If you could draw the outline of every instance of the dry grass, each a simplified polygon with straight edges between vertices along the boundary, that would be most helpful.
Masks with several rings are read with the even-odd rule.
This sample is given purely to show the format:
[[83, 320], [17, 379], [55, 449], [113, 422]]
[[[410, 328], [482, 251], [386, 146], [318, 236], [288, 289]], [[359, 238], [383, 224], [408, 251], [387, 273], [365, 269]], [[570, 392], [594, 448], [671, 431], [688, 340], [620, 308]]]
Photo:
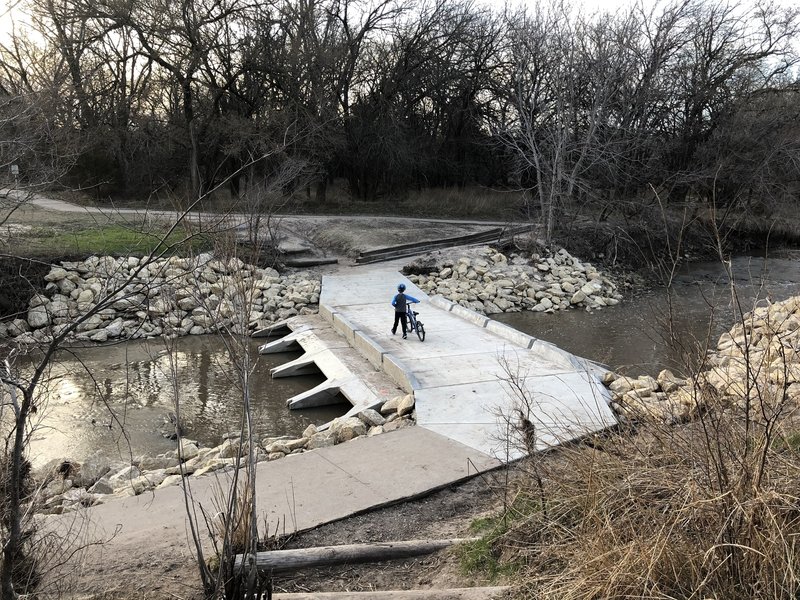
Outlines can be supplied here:
[[788, 420], [772, 433], [742, 412], [706, 413], [700, 421], [679, 427], [650, 424], [633, 435], [615, 434], [595, 444], [562, 449], [548, 458], [532, 458], [527, 464], [542, 476], [543, 488], [539, 489], [532, 471], [518, 478], [517, 497], [503, 518], [505, 531], [493, 543], [494, 552], [519, 569], [526, 596], [546, 599], [647, 598], [791, 599], [800, 594], [800, 547], [800, 501], [797, 484], [800, 473], [800, 456], [791, 443], [777, 443], [797, 431]]

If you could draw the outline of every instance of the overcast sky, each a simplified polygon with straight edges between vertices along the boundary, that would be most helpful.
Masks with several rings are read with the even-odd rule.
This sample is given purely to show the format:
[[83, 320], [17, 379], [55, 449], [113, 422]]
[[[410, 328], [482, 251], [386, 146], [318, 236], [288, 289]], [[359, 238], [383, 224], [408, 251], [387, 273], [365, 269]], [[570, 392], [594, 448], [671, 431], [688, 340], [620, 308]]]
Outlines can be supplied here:
[[[624, 6], [628, 6], [635, 0], [572, 0], [571, 4], [582, 7], [583, 11], [590, 14], [601, 11], [606, 12], [614, 11]], [[10, 31], [12, 14], [16, 21], [22, 20], [21, 10], [15, 6], [22, 4], [22, 0], [0, 0], [0, 36]], [[477, 5], [482, 5], [500, 11], [508, 4], [513, 7], [521, 5], [528, 5], [533, 6], [538, 0], [504, 0], [474, 0]], [[645, 0], [646, 5], [652, 5], [655, 0]]]

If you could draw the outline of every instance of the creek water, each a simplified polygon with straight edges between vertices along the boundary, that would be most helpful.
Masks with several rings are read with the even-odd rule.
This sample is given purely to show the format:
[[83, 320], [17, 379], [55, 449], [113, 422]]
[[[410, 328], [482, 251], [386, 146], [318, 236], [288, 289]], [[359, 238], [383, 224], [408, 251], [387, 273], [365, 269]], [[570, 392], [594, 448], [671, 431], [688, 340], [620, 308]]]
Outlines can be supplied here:
[[[168, 352], [163, 342], [153, 340], [61, 351], [52, 363], [35, 418], [39, 416], [30, 445], [30, 460], [36, 467], [52, 459], [66, 457], [79, 460], [96, 453], [110, 459], [125, 459], [142, 454], [153, 455], [175, 448], [177, 443], [163, 436], [162, 431], [169, 429], [169, 414], [174, 413], [175, 397], [179, 400], [184, 435], [208, 445], [220, 444], [226, 432], [238, 430], [241, 422], [242, 396], [230, 355], [219, 336], [189, 336], [175, 340], [175, 348]], [[309, 423], [321, 424], [346, 412], [350, 404], [339, 404], [323, 408], [292, 411], [286, 407], [286, 399], [323, 382], [323, 375], [271, 379], [269, 369], [297, 357], [299, 352], [258, 356], [257, 347], [265, 341], [250, 340], [249, 346], [256, 363], [251, 372], [251, 395], [258, 438], [281, 435], [299, 435]]]
[[[93, 453], [123, 459], [142, 454], [152, 455], [174, 448], [176, 444], [161, 434], [167, 415], [174, 410], [174, 397], [179, 397], [186, 436], [211, 446], [220, 443], [224, 433], [238, 429], [241, 417], [241, 400], [228, 352], [217, 336], [201, 336], [178, 339], [172, 361], [162, 341], [134, 342], [62, 352], [53, 363], [47, 391], [36, 416], [43, 415], [32, 437], [31, 459], [35, 466], [54, 458], [68, 457], [79, 460]], [[665, 366], [683, 373], [685, 362], [681, 349], [667, 342], [670, 322], [676, 338], [691, 355], [696, 346], [715, 346], [719, 335], [733, 324], [735, 313], [730, 281], [719, 263], [692, 263], [676, 273], [671, 289], [654, 289], [635, 297], [626, 297], [619, 305], [588, 313], [580, 309], [553, 313], [507, 313], [493, 317], [571, 352], [632, 374], [656, 374]], [[322, 375], [271, 380], [269, 369], [292, 359], [297, 353], [257, 356], [258, 341], [249, 342], [257, 362], [252, 371], [251, 386], [258, 438], [276, 435], [297, 435], [310, 423], [320, 424], [344, 413], [350, 405], [343, 404], [317, 409], [289, 411], [285, 400], [322, 382]], [[730, 264], [739, 303], [746, 312], [758, 301], [776, 301], [800, 293], [800, 253], [767, 260], [750, 257], [735, 258]], [[427, 323], [431, 337], [435, 336], [435, 323]]]
[[655, 288], [634, 297], [627, 297], [618, 305], [589, 313], [583, 310], [560, 311], [552, 314], [536, 313], [505, 313], [493, 317], [532, 336], [551, 342], [568, 351], [633, 375], [649, 374], [655, 376], [664, 367], [683, 374], [698, 356], [701, 349], [715, 347], [720, 335], [734, 324], [737, 315], [752, 309], [756, 303], [775, 302], [800, 293], [800, 253], [787, 253], [777, 258], [737, 257], [730, 262], [731, 278], [719, 262], [689, 263], [676, 272], [669, 287]]

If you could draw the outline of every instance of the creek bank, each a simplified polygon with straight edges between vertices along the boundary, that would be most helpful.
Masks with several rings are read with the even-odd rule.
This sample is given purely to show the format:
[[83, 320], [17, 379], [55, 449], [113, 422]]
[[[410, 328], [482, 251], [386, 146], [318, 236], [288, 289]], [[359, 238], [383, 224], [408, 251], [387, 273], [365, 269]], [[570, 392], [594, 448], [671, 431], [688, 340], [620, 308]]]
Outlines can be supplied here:
[[794, 296], [783, 301], [756, 307], [753, 311], [747, 313], [728, 331], [721, 335], [715, 348], [709, 351], [698, 374], [692, 380], [675, 377], [670, 371], [663, 371], [655, 378], [645, 375], [634, 379], [608, 372], [603, 380], [612, 393], [612, 407], [621, 419], [628, 421], [653, 420], [669, 423], [684, 422], [695, 418], [704, 411], [719, 407], [726, 407], [774, 418], [780, 414], [793, 412], [800, 403], [800, 296]]
[[[108, 460], [96, 454], [81, 462], [66, 458], [53, 460], [35, 473], [36, 488], [31, 500], [38, 513], [60, 514], [94, 506], [113, 499], [138, 495], [156, 489], [180, 484], [184, 477], [198, 477], [217, 471], [234, 469], [237, 464], [246, 465], [249, 455], [249, 444], [240, 442], [240, 432], [226, 434], [223, 444], [213, 447], [204, 447], [196, 441], [183, 438], [175, 449], [152, 457], [140, 456], [129, 462]], [[356, 416], [343, 419], [334, 419], [326, 430], [310, 424], [299, 437], [265, 437], [256, 446], [254, 454], [256, 462], [277, 460], [317, 449], [336, 445], [363, 436], [370, 437], [415, 425], [415, 403], [412, 395], [394, 397], [376, 409], [366, 409]]]
[[164, 336], [201, 335], [226, 329], [243, 334], [268, 324], [300, 314], [316, 313], [320, 289], [320, 278], [301, 271], [282, 275], [272, 268], [262, 268], [249, 265], [237, 258], [218, 259], [208, 252], [194, 258], [102, 257], [92, 256], [83, 261], [65, 262], [51, 268], [44, 278], [44, 290], [29, 299], [26, 317], [0, 323], [0, 337], [10, 337], [22, 344], [47, 343], [78, 319], [85, 318], [68, 337], [67, 342], [103, 342], [119, 339], [128, 340]]

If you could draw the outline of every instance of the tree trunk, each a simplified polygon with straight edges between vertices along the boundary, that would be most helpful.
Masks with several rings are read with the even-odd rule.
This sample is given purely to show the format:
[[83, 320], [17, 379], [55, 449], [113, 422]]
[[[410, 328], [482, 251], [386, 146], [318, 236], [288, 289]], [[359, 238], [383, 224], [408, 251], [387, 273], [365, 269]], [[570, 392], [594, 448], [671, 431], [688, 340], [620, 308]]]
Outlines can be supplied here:
[[[10, 473], [7, 480], [7, 498], [6, 513], [3, 517], [7, 531], [8, 538], [3, 549], [3, 559], [0, 568], [0, 592], [2, 600], [14, 600], [17, 596], [14, 589], [13, 574], [19, 560], [22, 549], [21, 500], [22, 478], [22, 466], [24, 458], [25, 442], [25, 425], [31, 402], [28, 394], [23, 394], [23, 400], [15, 414], [15, 432], [14, 443], [10, 460]], [[16, 390], [9, 389], [12, 396], [12, 404], [16, 410]]]
[[[356, 544], [318, 547], [303, 549], [281, 550], [266, 552], [260, 552], [255, 555], [255, 565], [259, 571], [282, 572], [297, 570], [303, 568], [391, 560], [428, 554], [458, 543], [473, 541], [478, 538], [465, 538], [461, 539], [417, 540], [368, 544]], [[240, 571], [248, 557], [244, 555], [236, 555], [234, 565], [234, 571]]]

